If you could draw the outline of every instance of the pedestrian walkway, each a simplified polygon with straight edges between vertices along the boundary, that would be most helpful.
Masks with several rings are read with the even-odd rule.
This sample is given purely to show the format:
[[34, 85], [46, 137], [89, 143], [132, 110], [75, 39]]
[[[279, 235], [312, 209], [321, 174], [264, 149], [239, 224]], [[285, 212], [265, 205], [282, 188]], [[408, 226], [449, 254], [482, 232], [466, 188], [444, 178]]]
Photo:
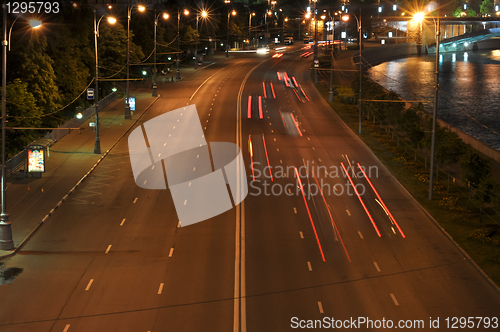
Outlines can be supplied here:
[[[101, 154], [94, 154], [94, 147], [96, 139], [95, 128], [89, 126], [90, 119], [81, 125], [79, 130], [73, 131], [58, 141], [47, 150], [46, 157], [46, 171], [41, 178], [27, 177], [21, 180], [14, 174], [7, 179], [7, 211], [10, 216], [14, 245], [18, 248], [29, 235], [44, 221], [48, 220], [60, 201], [89, 171], [103, 156], [129, 129], [137, 120], [157, 99], [151, 96], [151, 90], [144, 88], [136, 89], [131, 88], [131, 94], [136, 97], [136, 110], [131, 119], [125, 120], [125, 103], [123, 98], [114, 101], [99, 112], [100, 122], [99, 139], [100, 137]], [[9, 251], [0, 251], [0, 259], [13, 253]]]
[[[194, 61], [192, 61], [188, 64], [181, 65], [180, 70], [180, 80], [184, 80], [185, 79], [199, 70], [210, 66], [215, 63], [224, 61], [227, 59], [224, 52], [216, 52], [213, 57], [213, 62], [210, 55], [204, 56], [203, 64], [199, 65], [198, 69], [194, 69]], [[163, 75], [159, 72], [156, 79], [157, 84], [165, 84], [179, 81], [176, 79], [177, 75], [177, 71], [175, 66], [171, 68], [171, 72]]]

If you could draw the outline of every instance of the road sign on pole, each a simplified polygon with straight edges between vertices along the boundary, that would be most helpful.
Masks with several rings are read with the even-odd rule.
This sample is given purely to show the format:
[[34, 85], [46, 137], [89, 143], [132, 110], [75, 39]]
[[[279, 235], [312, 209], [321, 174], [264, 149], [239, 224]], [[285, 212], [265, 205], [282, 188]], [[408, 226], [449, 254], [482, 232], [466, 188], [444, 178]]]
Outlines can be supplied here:
[[94, 90], [93, 88], [89, 88], [88, 90], [87, 88], [87, 99], [89, 100], [93, 100], [94, 98]]

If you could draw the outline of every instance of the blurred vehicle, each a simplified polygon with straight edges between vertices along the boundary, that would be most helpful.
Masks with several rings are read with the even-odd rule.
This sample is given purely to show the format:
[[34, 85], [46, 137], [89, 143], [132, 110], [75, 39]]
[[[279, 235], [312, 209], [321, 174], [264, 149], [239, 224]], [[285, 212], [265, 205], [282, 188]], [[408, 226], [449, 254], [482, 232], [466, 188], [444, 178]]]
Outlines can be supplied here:
[[293, 37], [285, 37], [284, 42], [285, 45], [293, 45]]

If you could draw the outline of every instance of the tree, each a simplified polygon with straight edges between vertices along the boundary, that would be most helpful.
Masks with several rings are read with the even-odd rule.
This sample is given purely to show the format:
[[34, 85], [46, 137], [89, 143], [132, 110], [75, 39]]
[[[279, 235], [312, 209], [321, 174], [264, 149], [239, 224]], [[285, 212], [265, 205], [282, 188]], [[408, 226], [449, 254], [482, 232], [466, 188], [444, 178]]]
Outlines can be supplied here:
[[492, 0], [483, 0], [480, 6], [480, 13], [483, 14], [493, 14], [494, 12], [494, 1]]
[[[40, 117], [44, 114], [36, 104], [35, 96], [28, 90], [28, 84], [16, 78], [13, 83], [8, 83], [6, 88], [7, 92], [7, 102], [6, 107], [8, 127], [39, 127], [42, 122]], [[8, 130], [6, 134], [6, 150], [7, 158], [15, 155], [31, 142], [37, 139], [38, 136], [35, 130]]]
[[476, 188], [483, 179], [491, 174], [491, 166], [488, 160], [484, 158], [475, 150], [468, 144], [459, 161], [462, 172], [462, 179], [466, 182], [470, 182], [472, 187]]
[[[75, 99], [86, 87], [91, 76], [89, 68], [85, 64], [83, 60], [86, 54], [85, 50], [78, 43], [75, 38], [72, 38], [70, 30], [63, 24], [57, 34], [51, 35], [52, 39], [49, 45], [51, 57], [54, 61], [53, 67], [56, 78], [56, 83], [59, 88], [62, 102], [66, 105]], [[85, 40], [88, 42], [88, 38]]]
[[198, 37], [199, 39], [199, 34], [195, 29], [190, 26], [188, 26], [185, 35], [185, 40], [189, 42], [195, 42]]
[[[99, 64], [99, 76], [101, 77], [112, 76], [116, 78], [123, 77], [126, 72], [125, 63], [126, 65], [126, 56], [127, 32], [120, 23], [116, 22], [114, 25], [106, 24], [100, 24], [100, 36], [98, 40]], [[139, 63], [144, 57], [142, 49], [130, 40], [130, 59], [131, 63]], [[121, 69], [121, 75], [117, 76], [116, 75]], [[133, 35], [131, 31], [131, 40]]]
[[408, 138], [412, 143], [413, 145], [417, 147], [421, 146], [424, 135], [421, 124], [421, 118], [418, 112], [424, 107], [420, 104], [419, 106], [415, 106], [408, 109], [402, 113], [400, 123], [401, 128], [405, 131]]
[[477, 189], [475, 191], [474, 198], [479, 201], [480, 208], [479, 221], [481, 221], [483, 208], [483, 204], [485, 203], [487, 204], [492, 202], [493, 189], [495, 188], [495, 182], [490, 174], [482, 178], [478, 185]]
[[60, 106], [60, 96], [58, 87], [56, 84], [56, 77], [52, 66], [53, 62], [51, 58], [46, 54], [47, 42], [43, 35], [34, 34], [30, 40], [26, 49], [19, 54], [22, 59], [18, 76], [23, 82], [27, 83], [27, 90], [33, 94], [37, 105], [45, 114], [55, 112]]

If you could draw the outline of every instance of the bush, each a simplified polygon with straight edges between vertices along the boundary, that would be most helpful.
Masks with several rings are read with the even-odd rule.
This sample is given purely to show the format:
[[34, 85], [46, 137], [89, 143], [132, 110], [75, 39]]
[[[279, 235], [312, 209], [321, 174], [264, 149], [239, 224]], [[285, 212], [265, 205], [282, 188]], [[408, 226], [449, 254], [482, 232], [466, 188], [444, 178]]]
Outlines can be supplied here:
[[483, 178], [490, 176], [491, 172], [491, 166], [488, 160], [484, 158], [475, 150], [468, 144], [459, 160], [462, 173], [462, 179], [466, 182], [470, 182], [473, 187], [477, 187]]
[[497, 240], [492, 238], [487, 230], [483, 228], [481, 228], [473, 231], [469, 236], [470, 239], [480, 243], [489, 244], [497, 246], [500, 244], [500, 241]]

